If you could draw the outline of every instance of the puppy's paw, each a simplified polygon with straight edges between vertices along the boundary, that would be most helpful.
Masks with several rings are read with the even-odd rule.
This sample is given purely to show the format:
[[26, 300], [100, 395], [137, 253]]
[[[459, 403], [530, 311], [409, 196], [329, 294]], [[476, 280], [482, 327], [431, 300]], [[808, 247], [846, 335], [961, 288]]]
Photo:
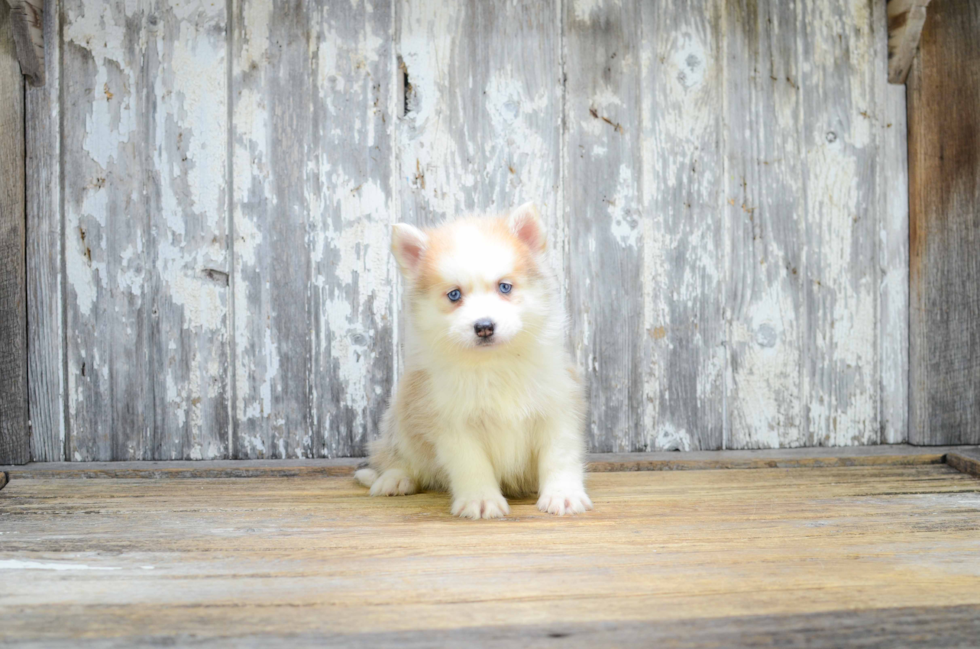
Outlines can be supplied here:
[[500, 493], [494, 494], [465, 494], [455, 498], [450, 509], [453, 515], [474, 520], [484, 519], [501, 518], [509, 513], [509, 505]]
[[583, 513], [593, 509], [593, 504], [582, 486], [578, 486], [572, 487], [559, 487], [546, 489], [539, 498], [536, 505], [540, 511], [560, 516]]
[[389, 469], [379, 476], [370, 487], [370, 495], [375, 496], [393, 496], [410, 495], [416, 493], [417, 489], [415, 483], [407, 473], [400, 469]]

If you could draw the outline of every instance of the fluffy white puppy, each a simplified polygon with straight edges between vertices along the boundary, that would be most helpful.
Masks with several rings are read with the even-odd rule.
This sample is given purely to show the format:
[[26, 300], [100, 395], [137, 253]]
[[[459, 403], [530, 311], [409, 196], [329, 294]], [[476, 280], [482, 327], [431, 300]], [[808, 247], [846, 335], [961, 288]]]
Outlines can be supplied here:
[[565, 347], [566, 324], [555, 275], [545, 259], [546, 237], [535, 205], [528, 203], [501, 217], [466, 217], [426, 231], [404, 224], [394, 225], [392, 249], [405, 280], [408, 325], [405, 344], [406, 368], [382, 422], [382, 436], [371, 445], [370, 468], [360, 469], [355, 477], [375, 495], [405, 495], [428, 489], [451, 491], [453, 515], [474, 519], [504, 517], [510, 510], [504, 497], [538, 493], [538, 509], [558, 515], [580, 513], [593, 508], [584, 488], [584, 397], [578, 374]]

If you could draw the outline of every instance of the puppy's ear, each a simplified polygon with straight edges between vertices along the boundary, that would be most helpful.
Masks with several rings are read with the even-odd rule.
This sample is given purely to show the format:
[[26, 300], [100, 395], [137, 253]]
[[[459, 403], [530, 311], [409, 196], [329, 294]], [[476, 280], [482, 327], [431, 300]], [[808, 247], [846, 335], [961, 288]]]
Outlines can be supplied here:
[[511, 231], [534, 252], [542, 252], [546, 249], [547, 240], [543, 225], [541, 221], [537, 207], [533, 202], [528, 202], [512, 210], [507, 219], [508, 225]]
[[393, 225], [391, 250], [404, 276], [408, 278], [413, 278], [417, 275], [423, 254], [428, 243], [428, 237], [424, 232], [408, 224], [401, 223]]

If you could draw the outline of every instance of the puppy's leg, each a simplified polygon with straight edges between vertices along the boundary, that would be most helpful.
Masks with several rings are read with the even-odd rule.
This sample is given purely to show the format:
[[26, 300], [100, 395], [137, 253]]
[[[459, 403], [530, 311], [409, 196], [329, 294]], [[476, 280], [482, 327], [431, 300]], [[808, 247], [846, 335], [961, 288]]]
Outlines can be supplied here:
[[584, 470], [582, 441], [574, 418], [557, 417], [544, 426], [542, 444], [539, 453], [538, 475], [539, 479], [539, 498], [536, 506], [543, 512], [559, 515], [581, 513], [594, 508], [584, 488]]
[[473, 436], [465, 432], [446, 434], [440, 439], [436, 446], [437, 459], [448, 477], [450, 490], [453, 499], [451, 509], [453, 515], [476, 520], [481, 519], [501, 518], [509, 513], [509, 507], [502, 494], [492, 466], [485, 451], [476, 441]]

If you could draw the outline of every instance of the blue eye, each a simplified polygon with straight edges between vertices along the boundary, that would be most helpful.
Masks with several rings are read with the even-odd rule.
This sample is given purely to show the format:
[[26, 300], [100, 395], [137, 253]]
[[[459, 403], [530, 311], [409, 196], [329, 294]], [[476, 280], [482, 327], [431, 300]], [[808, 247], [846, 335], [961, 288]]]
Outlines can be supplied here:
[[502, 294], [507, 294], [511, 292], [512, 288], [512, 284], [505, 282], [499, 282], [499, 289]]
[[459, 289], [452, 289], [447, 295], [448, 299], [452, 302], [458, 302], [461, 298], [461, 293]]

